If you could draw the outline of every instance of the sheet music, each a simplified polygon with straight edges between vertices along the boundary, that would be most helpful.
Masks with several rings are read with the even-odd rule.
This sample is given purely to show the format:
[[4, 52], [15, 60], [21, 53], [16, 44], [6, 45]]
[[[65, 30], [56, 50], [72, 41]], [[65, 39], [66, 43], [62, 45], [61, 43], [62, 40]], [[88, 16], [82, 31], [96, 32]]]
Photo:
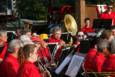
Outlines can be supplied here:
[[64, 68], [70, 61], [72, 57], [72, 55], [68, 55], [64, 60], [55, 71], [56, 74], [60, 74], [60, 73]]
[[79, 55], [75, 55], [73, 56], [71, 61], [65, 74], [66, 75], [71, 77], [75, 77], [79, 71], [81, 65], [84, 59], [84, 57]]

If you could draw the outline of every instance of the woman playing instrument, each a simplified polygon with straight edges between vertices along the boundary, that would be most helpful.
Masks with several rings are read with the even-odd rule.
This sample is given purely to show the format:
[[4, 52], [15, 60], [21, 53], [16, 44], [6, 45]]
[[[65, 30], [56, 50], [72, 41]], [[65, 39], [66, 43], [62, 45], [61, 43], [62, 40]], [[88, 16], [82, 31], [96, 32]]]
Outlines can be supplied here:
[[37, 60], [38, 54], [37, 56], [38, 47], [36, 45], [32, 44], [27, 44], [29, 45], [25, 45], [20, 51], [20, 52], [19, 56], [20, 54], [19, 59], [20, 65], [21, 65], [18, 72], [17, 77], [42, 77], [41, 73], [40, 72], [39, 68], [37, 68], [34, 64], [34, 62], [38, 61]]

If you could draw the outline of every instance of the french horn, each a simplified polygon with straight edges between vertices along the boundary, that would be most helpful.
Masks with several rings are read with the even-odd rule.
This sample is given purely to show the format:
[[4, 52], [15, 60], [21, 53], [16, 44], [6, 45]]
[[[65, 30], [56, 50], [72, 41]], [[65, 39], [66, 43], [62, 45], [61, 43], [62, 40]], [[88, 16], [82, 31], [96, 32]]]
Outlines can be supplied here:
[[73, 16], [69, 14], [66, 14], [64, 18], [64, 24], [68, 32], [70, 32], [72, 36], [75, 36], [78, 30], [76, 21], [75, 20]]

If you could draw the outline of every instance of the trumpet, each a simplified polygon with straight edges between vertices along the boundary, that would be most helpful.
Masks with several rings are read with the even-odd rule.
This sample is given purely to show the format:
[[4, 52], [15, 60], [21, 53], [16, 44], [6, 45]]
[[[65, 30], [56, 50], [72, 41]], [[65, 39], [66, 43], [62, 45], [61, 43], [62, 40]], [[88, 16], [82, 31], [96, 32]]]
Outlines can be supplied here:
[[38, 65], [38, 69], [39, 67], [41, 74], [42, 72], [43, 77], [52, 77], [52, 76], [48, 69], [44, 66], [39, 58], [39, 56], [37, 61], [38, 63], [37, 62]]

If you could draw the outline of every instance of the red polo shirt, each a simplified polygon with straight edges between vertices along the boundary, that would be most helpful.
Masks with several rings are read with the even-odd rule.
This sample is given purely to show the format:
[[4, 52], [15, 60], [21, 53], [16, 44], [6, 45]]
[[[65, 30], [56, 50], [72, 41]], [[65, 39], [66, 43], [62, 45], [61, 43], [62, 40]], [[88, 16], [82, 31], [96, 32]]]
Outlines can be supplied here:
[[51, 55], [50, 57], [49, 49], [47, 48], [43, 48], [41, 46], [38, 52], [38, 55], [42, 61], [43, 62], [45, 63], [44, 58], [46, 58], [49, 62], [51, 59]]
[[49, 39], [48, 41], [52, 43], [57, 43], [55, 42], [59, 43], [63, 40], [59, 39], [57, 39], [52, 35]]
[[86, 57], [85, 61], [84, 66], [86, 70], [87, 71], [92, 72], [90, 71], [97, 72], [101, 72], [102, 70], [102, 66], [105, 60], [105, 56], [101, 53], [97, 51], [95, 50], [97, 49], [90, 49], [90, 50], [86, 56]]
[[103, 53], [99, 52], [96, 54], [96, 56], [94, 60], [95, 65], [94, 68], [95, 71], [100, 73], [102, 71], [102, 67], [105, 60], [106, 59]]
[[8, 44], [6, 43], [5, 43], [3, 48], [0, 54], [0, 58], [3, 59], [4, 59], [8, 48]]
[[89, 71], [94, 71], [93, 65], [94, 67], [94, 61], [97, 51], [95, 48], [93, 48], [89, 50], [85, 58], [84, 67], [86, 71], [91, 72]]
[[100, 13], [100, 18], [103, 19], [112, 19], [112, 25], [115, 25], [115, 12], [112, 12], [109, 14], [105, 12], [101, 14]]
[[109, 56], [105, 61], [103, 65], [102, 71], [105, 72], [113, 72], [114, 74], [114, 75], [110, 75], [113, 77], [115, 77], [115, 60], [115, 54], [113, 54]]
[[[62, 40], [60, 39], [54, 39], [56, 38], [52, 35], [49, 39], [49, 42], [52, 43], [59, 43], [59, 45]], [[55, 55], [55, 60], [58, 61], [59, 57], [60, 57], [62, 48], [64, 47], [60, 46]]]
[[19, 66], [18, 59], [12, 55], [10, 53], [8, 56], [3, 62], [0, 67], [0, 77], [16, 77], [17, 72], [19, 68]]
[[39, 70], [34, 64], [34, 63], [27, 61], [25, 61], [23, 65], [20, 67], [18, 72], [17, 77], [42, 77]]
[[88, 28], [87, 27], [86, 25], [80, 30], [85, 33], [90, 32], [94, 32], [94, 30], [92, 26]]

